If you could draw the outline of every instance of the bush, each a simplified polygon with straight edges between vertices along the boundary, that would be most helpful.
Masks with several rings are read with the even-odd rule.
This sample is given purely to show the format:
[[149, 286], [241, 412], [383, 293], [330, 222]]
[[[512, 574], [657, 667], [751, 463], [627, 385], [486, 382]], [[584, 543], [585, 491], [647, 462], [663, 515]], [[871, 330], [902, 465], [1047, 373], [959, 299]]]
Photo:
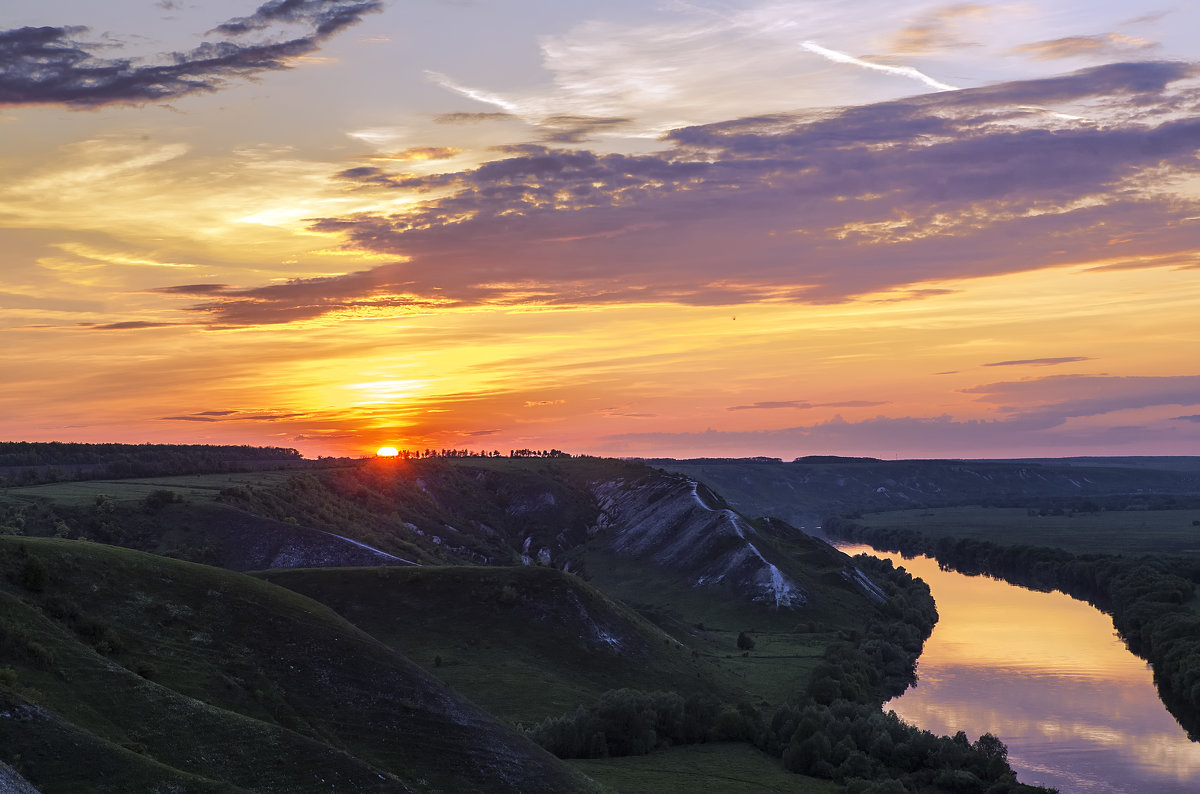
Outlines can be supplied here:
[[182, 496], [174, 491], [163, 489], [153, 491], [145, 497], [143, 504], [146, 509], [151, 512], [156, 512], [171, 504], [183, 501]]
[[49, 582], [49, 572], [45, 565], [38, 557], [28, 555], [22, 568], [21, 575], [21, 582], [26, 589], [35, 592], [43, 592]]

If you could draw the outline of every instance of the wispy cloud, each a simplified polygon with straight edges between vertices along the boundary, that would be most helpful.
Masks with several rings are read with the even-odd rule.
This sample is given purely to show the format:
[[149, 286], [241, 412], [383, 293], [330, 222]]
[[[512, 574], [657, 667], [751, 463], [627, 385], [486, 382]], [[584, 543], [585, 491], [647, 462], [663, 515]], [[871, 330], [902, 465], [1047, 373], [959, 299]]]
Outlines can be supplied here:
[[1103, 58], [1126, 58], [1155, 48], [1156, 44], [1148, 40], [1113, 32], [1087, 36], [1073, 36], [1024, 44], [1013, 48], [1013, 52], [1031, 57], [1036, 60], [1049, 60], [1084, 57]]
[[1069, 357], [1045, 358], [1002, 361], [986, 363], [981, 366], [989, 367], [1012, 366], [1052, 366], [1083, 361], [1094, 360], [1090, 357], [1080, 356], [1073, 356]]
[[808, 409], [814, 407], [810, 403], [803, 401], [760, 401], [750, 404], [732, 406], [727, 408], [728, 411], [760, 410], [761, 409]]
[[92, 330], [99, 330], [112, 331], [153, 329], [178, 326], [181, 323], [175, 323], [144, 321], [123, 321], [119, 322], [100, 324], [85, 324], [86, 327]]
[[1049, 427], [1060, 425], [1069, 419], [1154, 407], [1200, 405], [1200, 375], [1157, 376], [1056, 375], [1042, 378], [984, 384], [963, 389], [962, 393], [974, 395], [979, 402], [997, 405], [1002, 412]]
[[1151, 444], [1183, 454], [1200, 440], [1200, 430], [1180, 432], [1168, 423], [1180, 420], [1200, 425], [1200, 415], [1177, 416], [1135, 424], [1073, 426], [1075, 420], [1109, 414], [1182, 405], [1200, 405], [1200, 375], [1156, 377], [1056, 376], [1040, 379], [989, 384], [966, 390], [1002, 407], [1001, 418], [962, 420], [948, 415], [880, 417], [851, 422], [839, 417], [821, 422], [772, 430], [627, 433], [607, 437], [614, 449], [659, 451], [659, 455], [681, 450], [693, 454], [752, 449], [764, 454], [797, 455], [815, 451], [837, 451], [842, 454], [893, 455], [916, 449], [922, 453], [970, 457], [983, 448], [1027, 456], [1039, 448], [1052, 454], [1065, 443], [1076, 447], [1145, 449]]
[[848, 64], [888, 74], [904, 77], [918, 81], [933, 89], [941, 91], [956, 90], [957, 87], [937, 80], [910, 66], [895, 66], [872, 62], [824, 47], [812, 41], [805, 41], [800, 44], [806, 50], [836, 63]]
[[913, 19], [890, 38], [892, 51], [906, 55], [923, 55], [948, 51], [979, 45], [963, 37], [958, 28], [963, 21], [983, 18], [995, 11], [994, 7], [969, 3], [959, 3], [936, 8]]

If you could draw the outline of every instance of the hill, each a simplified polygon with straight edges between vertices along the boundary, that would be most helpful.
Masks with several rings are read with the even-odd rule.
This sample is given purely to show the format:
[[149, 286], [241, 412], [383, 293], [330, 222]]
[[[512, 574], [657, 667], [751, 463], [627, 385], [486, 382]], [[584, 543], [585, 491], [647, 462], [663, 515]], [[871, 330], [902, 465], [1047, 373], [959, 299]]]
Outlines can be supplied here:
[[[0, 651], [0, 758], [43, 791], [175, 789], [205, 790], [574, 791], [596, 784], [534, 747], [522, 732], [563, 757], [635, 754], [709, 741], [750, 742], [768, 754], [707, 753], [696, 786], [721, 786], [720, 757], [761, 764], [768, 779], [785, 769], [835, 779], [903, 777], [917, 786], [949, 773], [942, 755], [905, 770], [871, 751], [881, 730], [900, 744], [929, 745], [918, 729], [877, 720], [879, 704], [911, 683], [916, 656], [937, 615], [926, 587], [884, 562], [852, 559], [777, 519], [748, 519], [695, 479], [632, 462], [594, 459], [442, 459], [371, 461], [311, 470], [261, 471], [62, 483], [5, 489], [0, 497], [4, 638]], [[617, 761], [585, 767], [608, 780], [650, 779], [646, 766]], [[827, 742], [856, 752], [812, 765], [811, 747], [836, 722]], [[1008, 767], [982, 764], [971, 773], [979, 780], [1006, 781]], [[205, 561], [203, 566], [133, 550]], [[487, 707], [489, 717], [445, 684]]]
[[450, 567], [365, 569], [278, 570], [256, 574], [263, 579], [300, 592], [327, 605], [381, 641], [424, 666], [426, 670], [503, 719], [529, 723], [593, 702], [605, 691], [624, 687], [706, 694], [725, 701], [734, 701], [742, 694], [709, 665], [698, 662], [693, 649], [577, 577], [544, 567]]
[[1200, 471], [1195, 458], [1089, 458], [994, 461], [950, 460], [884, 460], [855, 458], [816, 457], [798, 459], [790, 463], [767, 463], [757, 459], [698, 461], [654, 460], [655, 465], [700, 481], [722, 494], [734, 508], [748, 514], [776, 516], [798, 526], [815, 527], [825, 516], [924, 507], [975, 505], [1003, 507], [1065, 507], [1100, 500], [1109, 509], [1188, 507], [1200, 504]]
[[62, 540], [0, 538], [0, 743], [8, 763], [42, 791], [132, 791], [164, 786], [190, 791], [328, 791], [340, 786], [359, 791], [509, 790], [586, 792], [593, 784], [460, 697], [399, 654], [322, 605], [293, 592], [241, 574], [92, 543]]

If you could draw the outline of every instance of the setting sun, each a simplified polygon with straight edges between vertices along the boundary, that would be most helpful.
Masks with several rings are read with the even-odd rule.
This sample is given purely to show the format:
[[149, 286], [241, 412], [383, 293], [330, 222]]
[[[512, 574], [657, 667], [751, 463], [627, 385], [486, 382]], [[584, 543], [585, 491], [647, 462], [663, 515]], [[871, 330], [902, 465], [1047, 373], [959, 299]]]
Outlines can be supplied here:
[[389, 446], [385, 446], [378, 449], [376, 453], [377, 457], [395, 457], [399, 455], [398, 451], [395, 447]]

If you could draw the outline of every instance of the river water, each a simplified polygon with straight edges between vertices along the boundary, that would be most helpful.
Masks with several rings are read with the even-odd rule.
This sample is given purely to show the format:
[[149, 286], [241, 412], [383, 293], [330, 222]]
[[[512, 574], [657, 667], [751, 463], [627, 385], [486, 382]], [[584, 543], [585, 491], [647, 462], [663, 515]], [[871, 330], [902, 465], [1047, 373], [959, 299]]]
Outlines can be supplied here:
[[1200, 791], [1200, 744], [1192, 742], [1159, 700], [1148, 665], [1128, 651], [1116, 635], [1110, 618], [1089, 605], [1058, 592], [1037, 593], [1001, 581], [940, 570], [935, 560], [925, 557], [908, 559], [862, 546], [840, 546], [849, 555], [863, 552], [888, 559], [929, 583], [940, 617], [918, 660], [918, 686], [884, 705], [910, 723], [941, 735], [964, 731], [972, 740], [989, 731], [1007, 743], [1010, 762], [1022, 782], [1057, 787], [1063, 792], [1158, 794]]

